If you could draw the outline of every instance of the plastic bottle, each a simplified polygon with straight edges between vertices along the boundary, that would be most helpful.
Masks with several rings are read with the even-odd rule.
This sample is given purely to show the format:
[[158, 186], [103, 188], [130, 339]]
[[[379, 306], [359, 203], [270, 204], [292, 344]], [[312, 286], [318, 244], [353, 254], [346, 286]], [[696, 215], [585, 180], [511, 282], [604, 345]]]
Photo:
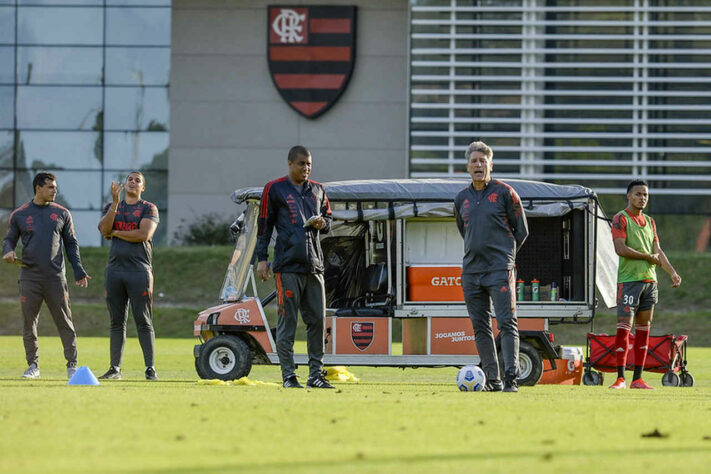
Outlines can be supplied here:
[[557, 301], [558, 297], [558, 290], [556, 281], [551, 283], [550, 297], [551, 301]]
[[539, 301], [540, 297], [539, 288], [540, 290], [540, 283], [537, 279], [533, 279], [531, 282], [532, 301]]
[[518, 279], [517, 282], [517, 301], [524, 301], [525, 296], [525, 283], [522, 279]]

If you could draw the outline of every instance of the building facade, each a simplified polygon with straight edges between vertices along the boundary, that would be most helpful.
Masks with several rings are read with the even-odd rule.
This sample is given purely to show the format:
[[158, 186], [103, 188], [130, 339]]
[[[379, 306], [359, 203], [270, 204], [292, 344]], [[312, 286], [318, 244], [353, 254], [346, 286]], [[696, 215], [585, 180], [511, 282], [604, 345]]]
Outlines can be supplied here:
[[464, 151], [468, 143], [479, 138], [494, 146], [496, 176], [588, 185], [604, 196], [620, 196], [631, 177], [647, 178], [654, 194], [670, 198], [653, 201], [655, 212], [708, 212], [711, 200], [711, 7], [703, 0], [339, 0], [277, 3], [287, 8], [308, 5], [355, 5], [357, 9], [355, 66], [348, 86], [333, 108], [312, 121], [300, 115], [283, 100], [269, 74], [267, 36], [269, 2], [260, 0], [40, 0], [0, 0], [0, 213], [4, 216], [31, 197], [31, 174], [45, 167], [59, 174], [61, 201], [73, 211], [82, 245], [100, 245], [96, 224], [101, 204], [107, 200], [110, 182], [137, 168], [147, 174], [148, 198], [160, 206], [162, 221], [158, 242], [169, 243], [178, 227], [212, 211], [227, 218], [238, 212], [229, 195], [236, 188], [263, 184], [286, 173], [286, 154], [291, 145], [302, 144], [313, 150], [313, 179], [320, 181], [361, 178], [461, 176], [465, 173]]

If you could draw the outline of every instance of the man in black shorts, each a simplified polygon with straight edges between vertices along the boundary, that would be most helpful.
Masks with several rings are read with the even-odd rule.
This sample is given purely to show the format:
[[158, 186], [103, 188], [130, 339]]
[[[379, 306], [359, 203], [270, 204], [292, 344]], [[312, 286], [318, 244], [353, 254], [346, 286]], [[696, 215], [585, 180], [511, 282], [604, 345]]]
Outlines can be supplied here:
[[[56, 176], [52, 173], [40, 172], [34, 177], [33, 186], [35, 193], [33, 200], [17, 209], [10, 215], [8, 231], [3, 243], [3, 258], [6, 262], [21, 264], [19, 286], [21, 298], [21, 306], [24, 319], [23, 339], [28, 367], [22, 377], [32, 379], [39, 378], [38, 347], [37, 327], [41, 304], [45, 302], [57, 327], [67, 362], [67, 374], [70, 379], [77, 370], [77, 340], [71, 314], [62, 248], [66, 249], [67, 256], [73, 268], [76, 285], [87, 288], [90, 277], [82, 266], [70, 211], [54, 202], [57, 192]], [[14, 250], [20, 237], [23, 245], [22, 260], [18, 259]]]
[[[126, 335], [126, 328], [129, 300], [136, 325], [139, 340], [143, 353], [145, 365], [145, 376], [147, 380], [158, 380], [154, 363], [154, 336], [152, 308], [153, 285], [152, 262], [152, 238], [159, 222], [158, 208], [153, 204], [140, 198], [145, 188], [145, 178], [142, 173], [135, 171], [129, 174], [124, 184], [111, 182], [112, 202], [105, 206], [98, 227], [103, 236], [111, 239], [111, 245], [108, 264], [105, 274], [106, 299], [110, 318], [110, 347], [111, 367], [99, 379], [121, 379], [121, 364]], [[125, 198], [120, 201], [120, 194], [125, 188]]]
[[633, 320], [635, 324], [634, 353], [635, 366], [633, 380], [629, 386], [633, 389], [654, 389], [642, 380], [642, 372], [647, 353], [647, 348], [654, 307], [658, 300], [656, 265], [661, 265], [672, 279], [672, 288], [680, 287], [681, 277], [674, 269], [660, 246], [654, 220], [642, 212], [648, 203], [649, 193], [647, 182], [640, 180], [635, 180], [629, 183], [627, 190], [628, 207], [613, 217], [612, 233], [615, 250], [619, 257], [618, 278], [617, 311], [618, 320], [615, 346], [618, 377], [615, 383], [609, 387], [613, 389], [625, 389], [626, 385], [624, 373], [629, 349], [629, 336]]

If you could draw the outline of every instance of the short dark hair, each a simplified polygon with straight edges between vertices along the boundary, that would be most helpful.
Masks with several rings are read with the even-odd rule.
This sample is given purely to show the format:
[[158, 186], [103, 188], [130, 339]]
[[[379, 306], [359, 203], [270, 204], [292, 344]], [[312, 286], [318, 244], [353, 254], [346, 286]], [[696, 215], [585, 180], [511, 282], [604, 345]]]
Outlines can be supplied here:
[[47, 180], [56, 181], [56, 176], [52, 173], [45, 171], [41, 171], [43, 172], [38, 172], [35, 176], [33, 180], [33, 190], [36, 194], [36, 188], [44, 186]]
[[299, 145], [293, 147], [289, 150], [288, 157], [288, 162], [294, 162], [298, 156], [303, 156], [307, 157], [311, 156], [311, 153], [306, 147]]
[[145, 187], [146, 180], [144, 175], [141, 171], [133, 170], [135, 171], [131, 171], [126, 175], [126, 179], [132, 174], [137, 174], [141, 176], [141, 179]]
[[644, 180], [639, 179], [635, 179], [628, 184], [627, 189], [627, 193], [631, 193], [629, 192], [636, 186], [642, 186], [649, 187], [647, 182]]

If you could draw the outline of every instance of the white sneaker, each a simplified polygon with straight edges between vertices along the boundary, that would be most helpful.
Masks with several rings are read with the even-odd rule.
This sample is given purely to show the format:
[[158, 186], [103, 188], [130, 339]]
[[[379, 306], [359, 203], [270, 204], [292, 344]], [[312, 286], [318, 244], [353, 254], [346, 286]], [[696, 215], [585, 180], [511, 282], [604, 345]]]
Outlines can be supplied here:
[[70, 366], [68, 367], [67, 368], [67, 375], [68, 379], [70, 379], [74, 376], [77, 371], [77, 367], [75, 366]]
[[24, 373], [21, 378], [36, 379], [40, 377], [40, 371], [38, 365], [34, 363], [32, 363]]

